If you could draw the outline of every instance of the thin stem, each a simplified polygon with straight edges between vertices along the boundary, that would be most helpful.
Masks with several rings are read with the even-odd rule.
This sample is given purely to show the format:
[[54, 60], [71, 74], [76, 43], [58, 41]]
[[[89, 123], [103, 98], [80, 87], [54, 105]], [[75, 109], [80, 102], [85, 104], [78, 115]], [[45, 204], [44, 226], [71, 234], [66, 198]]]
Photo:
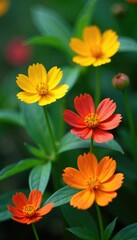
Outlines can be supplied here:
[[90, 152], [93, 152], [93, 138], [91, 137], [90, 150]]
[[95, 204], [98, 218], [99, 226], [100, 230], [101, 240], [104, 240], [104, 230], [102, 218], [99, 206], [96, 204]]
[[100, 101], [101, 91], [101, 83], [99, 73], [98, 67], [96, 67], [96, 72], [95, 87], [95, 106], [97, 107]]
[[55, 154], [56, 152], [56, 148], [55, 141], [51, 128], [48, 116], [46, 107], [43, 107], [44, 111], [47, 124], [50, 136], [53, 147]]
[[33, 232], [35, 236], [35, 239], [38, 240], [39, 240], [39, 238], [34, 224], [32, 222], [31, 226], [32, 225]]

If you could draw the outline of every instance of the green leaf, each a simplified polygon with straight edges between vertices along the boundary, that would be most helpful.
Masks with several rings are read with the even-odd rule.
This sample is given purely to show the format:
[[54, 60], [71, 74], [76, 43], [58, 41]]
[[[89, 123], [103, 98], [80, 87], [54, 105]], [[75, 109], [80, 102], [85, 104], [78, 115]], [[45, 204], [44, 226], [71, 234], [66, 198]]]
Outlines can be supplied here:
[[77, 228], [82, 228], [86, 229], [93, 234], [89, 235], [91, 236], [91, 239], [97, 240], [101, 239], [99, 237], [99, 232], [95, 221], [92, 216], [92, 215], [89, 214], [88, 210], [80, 210], [71, 206], [68, 204], [61, 206], [61, 209], [63, 214], [66, 221], [69, 225], [72, 228], [76, 227]]
[[95, 240], [94, 235], [92, 238], [92, 232], [90, 232], [87, 228], [75, 227], [70, 227], [72, 228], [67, 228], [68, 232], [69, 231], [78, 237], [84, 240]]
[[88, 25], [91, 24], [91, 21], [93, 17], [94, 11], [96, 5], [98, 0], [87, 0], [85, 4], [76, 21], [74, 28], [74, 32], [75, 36], [80, 37], [82, 36], [83, 29]]
[[49, 180], [51, 171], [51, 162], [47, 162], [47, 163], [43, 165], [37, 166], [31, 170], [29, 177], [29, 184], [30, 190], [37, 189], [41, 191], [42, 193], [44, 192]]
[[0, 222], [10, 219], [12, 215], [7, 208], [7, 205], [13, 205], [12, 200], [12, 196], [17, 192], [22, 192], [26, 194], [28, 193], [28, 190], [26, 189], [18, 189], [14, 190], [11, 190], [13, 191], [7, 192], [2, 194], [1, 192], [0, 197], [0, 204], [1, 202], [0, 207]]
[[[90, 139], [88, 140], [84, 140], [78, 137], [70, 132], [68, 132], [68, 133], [64, 135], [60, 142], [58, 149], [58, 153], [61, 153], [69, 150], [81, 148], [89, 148], [90, 146]], [[114, 140], [111, 140], [100, 144], [95, 142], [94, 141], [93, 146], [97, 148], [101, 148], [105, 149], [114, 150], [119, 152], [124, 153], [124, 152], [120, 145]]]
[[[49, 135], [49, 133], [45, 117], [43, 107], [41, 107], [36, 103], [32, 104], [28, 104], [22, 103], [21, 105], [24, 118], [25, 122], [25, 127], [27, 131], [28, 134], [31, 138], [37, 145], [42, 147], [49, 155], [52, 151], [53, 150], [51, 141]], [[52, 127], [52, 123], [50, 119], [51, 128]]]
[[64, 46], [68, 46], [68, 42], [70, 38], [70, 31], [68, 23], [65, 22], [65, 19], [56, 12], [55, 11], [45, 7], [38, 5], [37, 5], [32, 8], [32, 19], [34, 23], [41, 33], [45, 35], [52, 36], [56, 37], [57, 38], [61, 41]]
[[137, 41], [134, 39], [127, 37], [119, 37], [118, 40], [120, 41], [120, 45], [119, 52], [137, 52]]
[[34, 155], [34, 156], [42, 159], [46, 159], [47, 157], [45, 154], [45, 152], [44, 150], [40, 145], [39, 148], [37, 148], [33, 146], [29, 145], [31, 144], [26, 143], [24, 144], [30, 153]]
[[41, 163], [40, 160], [39, 160], [32, 158], [27, 158], [29, 159], [22, 160], [17, 163], [14, 163], [7, 166], [3, 168], [0, 172], [0, 180], [3, 180], [16, 174], [20, 173], [29, 169]]
[[115, 227], [117, 218], [115, 218], [106, 228], [104, 232], [104, 238], [105, 240], [109, 240]]
[[50, 202], [54, 202], [54, 207], [57, 207], [62, 205], [68, 203], [73, 195], [79, 191], [79, 190], [71, 188], [72, 187], [66, 186], [58, 190], [46, 200], [46, 202], [42, 205], [44, 205]]
[[69, 87], [68, 91], [69, 90], [74, 86], [74, 85], [78, 79], [81, 72], [81, 68], [78, 66], [74, 67], [70, 67], [69, 66], [62, 68], [63, 72], [63, 77], [61, 83], [62, 84], [67, 84]]
[[113, 240], [136, 240], [137, 238], [137, 223], [132, 223], [134, 224], [129, 225], [118, 232], [112, 239]]
[[8, 123], [17, 125], [22, 127], [24, 126], [24, 122], [22, 117], [21, 114], [14, 111], [8, 110], [1, 110], [0, 113], [0, 121], [2, 122], [6, 122]]

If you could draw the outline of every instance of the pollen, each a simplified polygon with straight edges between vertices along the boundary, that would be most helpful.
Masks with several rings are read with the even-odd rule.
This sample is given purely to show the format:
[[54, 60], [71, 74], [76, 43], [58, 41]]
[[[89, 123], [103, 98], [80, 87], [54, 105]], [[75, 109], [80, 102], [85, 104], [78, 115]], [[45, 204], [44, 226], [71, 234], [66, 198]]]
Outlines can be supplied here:
[[36, 211], [36, 209], [33, 204], [28, 204], [23, 207], [23, 212], [26, 217], [31, 217], [35, 215]]
[[46, 95], [48, 92], [48, 87], [46, 83], [42, 81], [38, 83], [36, 87], [36, 89], [40, 95]]
[[92, 190], [94, 189], [98, 189], [100, 185], [100, 181], [96, 178], [93, 178], [89, 177], [86, 182], [88, 187]]
[[99, 58], [103, 55], [102, 50], [100, 46], [93, 46], [91, 50], [92, 57], [93, 55], [95, 58]]
[[99, 122], [100, 122], [99, 117], [98, 115], [93, 113], [90, 113], [85, 117], [84, 121], [89, 128], [94, 128], [98, 126]]

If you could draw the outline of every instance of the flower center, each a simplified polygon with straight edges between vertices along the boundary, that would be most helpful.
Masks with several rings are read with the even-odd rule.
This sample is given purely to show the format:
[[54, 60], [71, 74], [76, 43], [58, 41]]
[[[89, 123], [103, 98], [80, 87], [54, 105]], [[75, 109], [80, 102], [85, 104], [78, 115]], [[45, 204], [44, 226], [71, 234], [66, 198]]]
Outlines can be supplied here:
[[94, 128], [98, 126], [99, 122], [99, 116], [98, 115], [93, 113], [89, 113], [85, 118], [84, 121], [89, 128]]
[[29, 204], [25, 205], [23, 208], [23, 212], [26, 217], [31, 217], [35, 215], [36, 209], [34, 206], [35, 205]]
[[48, 92], [48, 87], [46, 83], [41, 81], [41, 82], [38, 83], [36, 87], [36, 89], [40, 95], [46, 95]]
[[92, 48], [91, 52], [92, 50], [92, 55], [96, 58], [100, 58], [102, 55], [102, 50], [100, 46], [96, 46], [92, 47]]
[[87, 180], [87, 185], [91, 190], [96, 189], [98, 189], [100, 185], [100, 181], [96, 178], [91, 178], [90, 176]]

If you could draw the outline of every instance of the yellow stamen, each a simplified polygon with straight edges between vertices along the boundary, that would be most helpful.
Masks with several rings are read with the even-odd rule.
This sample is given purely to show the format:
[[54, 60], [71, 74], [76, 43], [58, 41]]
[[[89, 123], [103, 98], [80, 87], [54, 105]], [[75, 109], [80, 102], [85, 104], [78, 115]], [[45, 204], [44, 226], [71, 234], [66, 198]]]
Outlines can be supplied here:
[[94, 128], [98, 126], [99, 122], [99, 116], [97, 114], [91, 113], [89, 114], [85, 117], [84, 121], [89, 128]]
[[29, 204], [25, 205], [23, 208], [23, 212], [26, 217], [31, 217], [35, 215], [36, 209], [34, 206], [35, 205]]
[[100, 181], [96, 178], [91, 178], [90, 176], [87, 180], [87, 182], [86, 182], [88, 186], [91, 190], [96, 189], [98, 189], [100, 185]]
[[48, 92], [48, 87], [46, 83], [41, 81], [41, 82], [38, 83], [36, 87], [36, 89], [40, 95], [46, 95]]
[[92, 47], [91, 51], [92, 55], [96, 58], [100, 58], [102, 55], [102, 50], [100, 46], [95, 46], [93, 47]]

